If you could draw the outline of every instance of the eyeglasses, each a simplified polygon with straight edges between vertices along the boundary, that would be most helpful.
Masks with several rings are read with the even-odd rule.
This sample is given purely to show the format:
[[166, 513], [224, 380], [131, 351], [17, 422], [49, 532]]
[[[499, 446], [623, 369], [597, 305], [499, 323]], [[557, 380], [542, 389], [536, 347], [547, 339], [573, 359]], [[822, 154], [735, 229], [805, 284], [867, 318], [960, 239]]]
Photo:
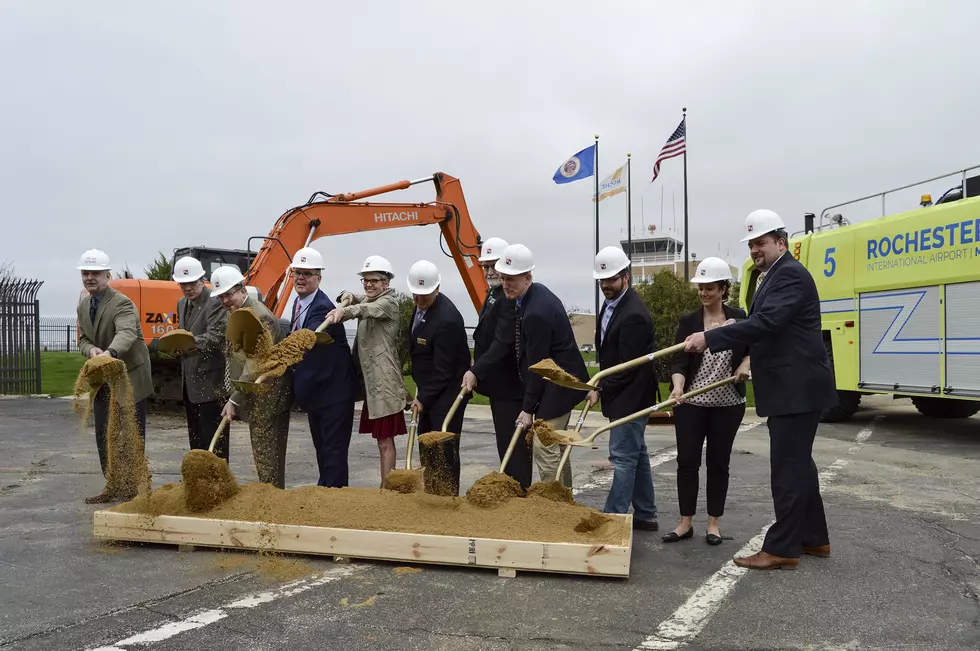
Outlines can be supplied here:
[[384, 279], [378, 278], [362, 278], [361, 281], [363, 285], [371, 285], [383, 283]]
[[292, 273], [294, 277], [309, 278], [318, 275], [316, 272], [310, 271], [303, 271], [293, 270]]

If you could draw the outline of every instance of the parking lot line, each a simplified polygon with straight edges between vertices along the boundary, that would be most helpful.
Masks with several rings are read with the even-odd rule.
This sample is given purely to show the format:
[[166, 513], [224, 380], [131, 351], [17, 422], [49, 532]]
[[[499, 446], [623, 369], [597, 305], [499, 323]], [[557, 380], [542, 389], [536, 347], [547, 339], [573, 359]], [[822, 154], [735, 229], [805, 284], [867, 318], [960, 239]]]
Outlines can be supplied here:
[[368, 569], [369, 565], [350, 564], [331, 568], [313, 577], [289, 583], [274, 590], [244, 596], [217, 608], [197, 612], [181, 620], [169, 623], [131, 636], [107, 646], [93, 648], [89, 647], [90, 651], [124, 651], [127, 647], [137, 645], [142, 647], [171, 638], [186, 631], [202, 628], [226, 618], [230, 611], [238, 609], [249, 609], [284, 598], [302, 593], [321, 585], [327, 584]]
[[[701, 631], [719, 609], [724, 601], [732, 592], [738, 581], [749, 571], [745, 568], [737, 566], [730, 560], [710, 577], [666, 620], [659, 625], [655, 633], [646, 637], [634, 651], [668, 651], [678, 649], [692, 641]], [[776, 520], [772, 520], [737, 552], [735, 556], [749, 555], [760, 551], [768, 530]], [[858, 451], [872, 434], [875, 426], [882, 417], [878, 415], [868, 426], [860, 431], [855, 438], [855, 444], [849, 448], [847, 454], [851, 455]], [[830, 483], [847, 463], [849, 459], [838, 459], [819, 474], [821, 484]]]

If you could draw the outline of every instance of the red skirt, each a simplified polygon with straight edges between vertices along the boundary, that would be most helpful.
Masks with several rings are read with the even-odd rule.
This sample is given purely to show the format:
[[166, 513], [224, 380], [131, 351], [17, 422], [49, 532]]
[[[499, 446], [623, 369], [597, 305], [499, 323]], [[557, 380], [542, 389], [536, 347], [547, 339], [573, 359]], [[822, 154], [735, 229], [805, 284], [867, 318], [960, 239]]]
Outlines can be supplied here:
[[368, 412], [367, 401], [363, 401], [359, 425], [359, 433], [371, 434], [373, 438], [378, 439], [390, 438], [407, 433], [404, 414], [399, 412], [376, 419], [371, 419]]

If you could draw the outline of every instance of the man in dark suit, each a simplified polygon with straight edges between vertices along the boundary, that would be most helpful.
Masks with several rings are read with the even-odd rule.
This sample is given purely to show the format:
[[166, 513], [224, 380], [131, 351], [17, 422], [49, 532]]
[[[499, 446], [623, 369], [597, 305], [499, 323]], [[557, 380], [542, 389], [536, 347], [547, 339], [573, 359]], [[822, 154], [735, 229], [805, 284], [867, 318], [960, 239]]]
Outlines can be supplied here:
[[[617, 247], [606, 247], [597, 254], [593, 276], [599, 283], [606, 300], [600, 312], [594, 340], [601, 370], [653, 353], [656, 347], [653, 325], [649, 312], [639, 295], [630, 286], [630, 262], [623, 250]], [[658, 530], [657, 512], [651, 466], [644, 436], [648, 417], [642, 417], [611, 429], [609, 441], [610, 460], [614, 468], [612, 485], [604, 507], [604, 512], [627, 514], [632, 503], [634, 510], [634, 529]], [[597, 390], [589, 392], [587, 399], [592, 406], [601, 399], [603, 416], [614, 421], [656, 404], [657, 386], [653, 364], [645, 364], [600, 380]]]
[[[524, 385], [522, 408], [516, 421], [527, 430], [535, 419], [543, 419], [556, 429], [567, 429], [572, 408], [584, 398], [581, 391], [559, 387], [530, 371], [529, 367], [549, 357], [563, 369], [584, 381], [588, 381], [588, 372], [576, 343], [569, 319], [562, 303], [545, 285], [533, 282], [531, 272], [534, 268], [533, 255], [525, 245], [515, 244], [507, 247], [494, 267], [501, 276], [505, 296], [516, 303], [515, 322], [515, 355]], [[541, 481], [555, 481], [562, 450], [560, 445], [543, 446], [536, 436], [533, 441], [533, 455]], [[572, 483], [571, 463], [566, 463], [559, 481], [570, 488]]]
[[[135, 305], [129, 297], [108, 286], [111, 269], [108, 256], [102, 251], [94, 249], [84, 252], [77, 267], [88, 295], [81, 299], [77, 307], [77, 319], [79, 330], [79, 350], [85, 358], [104, 356], [123, 360], [132, 387], [139, 432], [138, 450], [131, 450], [126, 446], [125, 455], [127, 459], [143, 457], [144, 447], [147, 400], [153, 393], [149, 352], [141, 331], [139, 315]], [[116, 470], [110, 457], [107, 429], [110, 417], [109, 386], [104, 384], [97, 392], [93, 404], [97, 447], [102, 471], [106, 479], [105, 488], [99, 494], [84, 499], [87, 504], [97, 504], [120, 500], [127, 501], [136, 496], [137, 487], [124, 479], [127, 474]]]
[[[442, 431], [442, 425], [456, 397], [465, 390], [461, 388], [463, 376], [470, 366], [470, 356], [463, 319], [455, 305], [439, 291], [441, 278], [435, 265], [423, 259], [414, 264], [409, 271], [407, 280], [415, 305], [412, 316], [409, 338], [413, 378], [417, 387], [417, 395], [412, 404], [419, 413], [418, 432]], [[459, 455], [459, 437], [448, 442], [451, 471], [454, 478], [453, 492], [458, 495], [460, 470]], [[468, 392], [449, 422], [447, 431], [460, 435], [465, 410], [469, 397]]]
[[[347, 486], [349, 481], [348, 455], [353, 426], [356, 379], [351, 353], [344, 326], [340, 322], [329, 326], [324, 330], [334, 339], [331, 344], [314, 346], [293, 369], [293, 390], [295, 403], [307, 414], [319, 470], [318, 486], [337, 487]], [[301, 248], [295, 255], [291, 267], [297, 297], [291, 310], [290, 331], [302, 329], [316, 330], [335, 306], [325, 293], [319, 289], [324, 265], [321, 254], [313, 248]]]
[[[226, 362], [224, 353], [227, 312], [217, 297], [211, 297], [210, 290], [204, 283], [205, 272], [200, 261], [192, 257], [183, 257], [174, 264], [173, 280], [179, 284], [183, 295], [177, 302], [178, 327], [194, 335], [195, 349], [184, 354], [176, 351], [181, 363], [182, 394], [187, 418], [190, 449], [207, 449], [220, 423], [222, 409], [228, 396], [224, 380]], [[229, 459], [229, 437], [223, 434], [215, 445], [214, 454], [226, 461]], [[156, 352], [159, 339], [151, 341], [151, 352]]]
[[[515, 353], [515, 303], [504, 295], [501, 278], [493, 267], [508, 244], [500, 238], [489, 238], [483, 245], [480, 261], [489, 286], [487, 295], [480, 312], [478, 324], [473, 334], [474, 344], [474, 363], [464, 376], [463, 385], [469, 391], [476, 390], [489, 398], [499, 456], [502, 461], [513, 436], [518, 416], [522, 409], [524, 393]], [[505, 473], [515, 479], [526, 490], [531, 485], [532, 477], [531, 449], [523, 437], [517, 442], [505, 469]]]
[[817, 470], [812, 458], [812, 446], [822, 410], [838, 405], [834, 376], [828, 361], [822, 336], [819, 297], [811, 274], [787, 251], [788, 240], [784, 224], [777, 214], [768, 210], [756, 210], [746, 218], [746, 238], [754, 264], [760, 273], [760, 284], [756, 291], [746, 320], [709, 331], [690, 335], [687, 339], [687, 352], [719, 351], [749, 345], [757, 414], [769, 417], [771, 481], [776, 521], [767, 534], [761, 551], [750, 556], [735, 558], [735, 564], [752, 569], [796, 568], [801, 553], [822, 557], [830, 555], [828, 531], [819, 487]]

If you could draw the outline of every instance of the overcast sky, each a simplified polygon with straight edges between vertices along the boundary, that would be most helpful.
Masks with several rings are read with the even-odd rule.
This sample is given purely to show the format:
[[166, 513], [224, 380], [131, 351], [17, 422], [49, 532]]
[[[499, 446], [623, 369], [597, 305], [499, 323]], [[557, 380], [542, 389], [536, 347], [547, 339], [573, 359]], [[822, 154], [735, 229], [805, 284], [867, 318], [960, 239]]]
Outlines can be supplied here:
[[[676, 201], [678, 230], [683, 218], [682, 158], [666, 161], [655, 184], [648, 184], [656, 155], [688, 107], [688, 166], [691, 252], [744, 260], [741, 230], [746, 213], [763, 206], [778, 211], [793, 230], [802, 229], [803, 212], [980, 163], [980, 92], [976, 83], [980, 3], [974, 2], [792, 2], [242, 2], [129, 2], [9, 0], [0, 4], [0, 214], [4, 224], [0, 260], [13, 261], [18, 275], [43, 279], [42, 313], [71, 316], [80, 288], [76, 259], [93, 246], [138, 273], [159, 252], [194, 244], [244, 249], [249, 236], [266, 234], [281, 213], [319, 189], [337, 194], [443, 171], [460, 179], [480, 235], [524, 243], [536, 254], [536, 279], [550, 286], [569, 306], [592, 308], [593, 204], [591, 179], [560, 186], [551, 181], [557, 166], [600, 134], [600, 179], [633, 154], [633, 221], [639, 234], [641, 214], [661, 232], [673, 226], [672, 201]], [[400, 290], [411, 262], [426, 257], [442, 270], [444, 288], [473, 326], [476, 317], [450, 259], [441, 256], [437, 227], [416, 227], [322, 239], [314, 245], [327, 256], [327, 293], [356, 286], [355, 272], [366, 255], [381, 254], [393, 261]], [[600, 245], [617, 244], [626, 231], [626, 199], [621, 195], [601, 202]], [[891, 207], [914, 207], [921, 191], [938, 196], [954, 179], [896, 199]], [[434, 199], [428, 186], [390, 196], [395, 202]]]

